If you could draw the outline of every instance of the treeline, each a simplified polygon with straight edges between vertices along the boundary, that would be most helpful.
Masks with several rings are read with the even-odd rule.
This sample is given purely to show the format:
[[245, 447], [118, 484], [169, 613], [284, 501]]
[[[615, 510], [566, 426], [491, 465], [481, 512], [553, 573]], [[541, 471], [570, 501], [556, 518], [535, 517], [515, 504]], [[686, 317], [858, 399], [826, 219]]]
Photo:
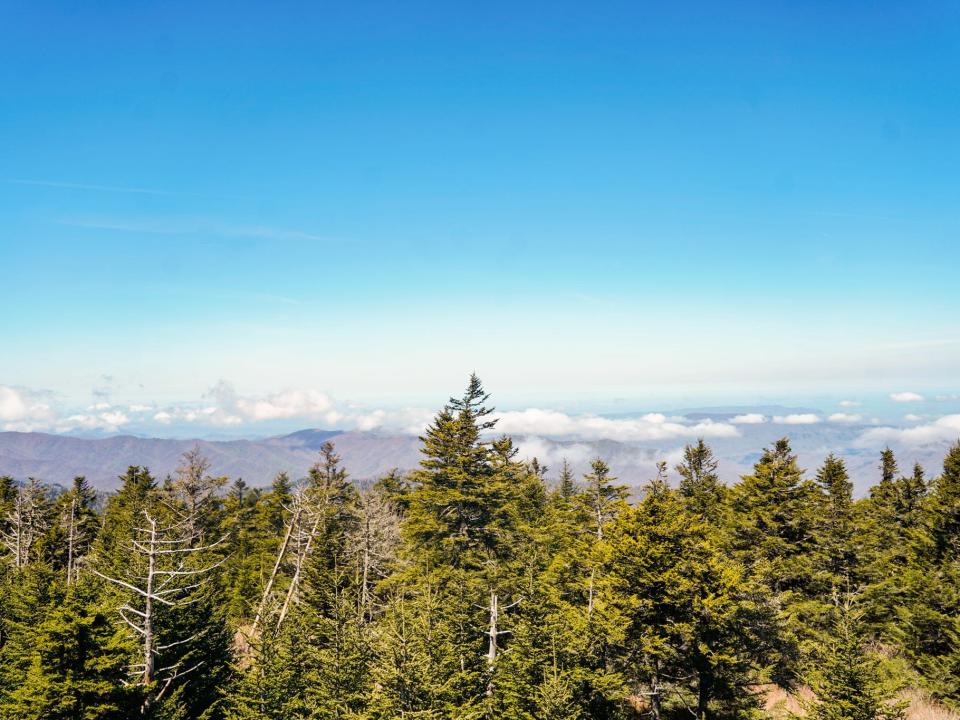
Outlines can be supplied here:
[[949, 703], [960, 702], [960, 446], [951, 448], [939, 476], [929, 481], [920, 467], [901, 475], [892, 451], [882, 452], [877, 485], [856, 501], [842, 460], [830, 455], [811, 478], [805, 475], [785, 438], [765, 450], [751, 473], [729, 488], [719, 481], [711, 449], [701, 441], [685, 448], [678, 487], [670, 488], [664, 463], [634, 503], [601, 458], [582, 479], [568, 469], [521, 462], [509, 437], [494, 438], [487, 393], [473, 376], [463, 397], [451, 400], [424, 433], [421, 468], [408, 474], [392, 473], [366, 488], [352, 485], [331, 443], [301, 483], [280, 474], [268, 490], [209, 476], [209, 464], [196, 452], [186, 454], [177, 475], [158, 481], [143, 467], [129, 467], [118, 491], [101, 503], [82, 477], [56, 497], [40, 483], [0, 480], [0, 719], [218, 718], [427, 719], [726, 718], [758, 716], [769, 684], [813, 687], [808, 713], [823, 720], [897, 718], [904, 710], [893, 698], [900, 687], [917, 687]]

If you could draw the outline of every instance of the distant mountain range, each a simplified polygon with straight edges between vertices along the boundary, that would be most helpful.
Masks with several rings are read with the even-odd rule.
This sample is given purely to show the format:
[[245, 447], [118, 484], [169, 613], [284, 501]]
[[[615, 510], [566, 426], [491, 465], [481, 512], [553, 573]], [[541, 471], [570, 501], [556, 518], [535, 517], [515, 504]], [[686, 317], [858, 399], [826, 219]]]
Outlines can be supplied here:
[[[211, 473], [242, 479], [255, 486], [269, 485], [278, 472], [285, 471], [294, 479], [305, 476], [326, 439], [333, 442], [351, 476], [358, 481], [378, 477], [395, 468], [402, 470], [414, 469], [420, 462], [419, 440], [413, 435], [315, 429], [306, 429], [294, 433], [259, 439], [220, 440], [164, 439], [125, 435], [97, 438], [84, 438], [42, 433], [0, 432], [0, 472], [21, 479], [31, 476], [65, 487], [75, 475], [85, 475], [98, 489], [113, 490], [129, 465], [146, 465], [158, 479], [175, 472], [183, 453], [198, 445], [211, 462]], [[811, 475], [830, 451], [844, 457], [859, 495], [877, 480], [879, 448], [861, 448], [856, 441], [867, 425], [822, 423], [790, 426], [767, 423], [738, 425], [739, 436], [708, 439], [720, 462], [720, 476], [729, 483], [749, 470], [767, 445], [787, 434], [802, 465]], [[522, 458], [537, 457], [551, 469], [547, 476], [554, 476], [562, 459], [567, 458], [576, 473], [587, 472], [591, 458], [604, 457], [622, 482], [637, 488], [653, 475], [657, 460], [667, 460], [671, 468], [679, 461], [683, 444], [694, 438], [636, 442], [605, 440], [576, 440], [514, 435]], [[922, 462], [931, 477], [939, 472], [947, 444], [936, 444], [917, 448], [896, 448], [902, 471], [908, 473], [914, 461]], [[709, 419], [721, 422], [748, 408], [700, 408], [684, 413], [688, 422]]]

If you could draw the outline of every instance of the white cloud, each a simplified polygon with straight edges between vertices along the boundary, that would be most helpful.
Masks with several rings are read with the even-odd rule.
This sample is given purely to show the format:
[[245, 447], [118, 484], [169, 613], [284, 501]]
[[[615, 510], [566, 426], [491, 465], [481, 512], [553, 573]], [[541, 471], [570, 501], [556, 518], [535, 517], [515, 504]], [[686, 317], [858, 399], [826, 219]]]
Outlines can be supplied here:
[[343, 421], [359, 431], [388, 430], [409, 434], [419, 435], [424, 431], [435, 415], [434, 411], [423, 408], [406, 408], [397, 410], [379, 410], [357, 412], [353, 411], [347, 411], [342, 416]]
[[858, 407], [862, 404], [858, 401], [852, 400], [843, 400], [838, 403], [840, 407], [849, 408]]
[[265, 396], [239, 396], [231, 384], [221, 381], [206, 394], [216, 402], [214, 408], [207, 413], [211, 422], [222, 425], [236, 425], [248, 421], [257, 421], [287, 419], [303, 417], [313, 419], [322, 418], [328, 420], [332, 418], [327, 416], [334, 411], [334, 404], [331, 398], [324, 393], [314, 390], [288, 389]]
[[139, 404], [132, 404], [128, 406], [128, 411], [132, 413], [142, 413], [147, 412], [153, 409], [153, 406], [149, 405]]
[[922, 421], [923, 417], [917, 414], [909, 413], [904, 416], [904, 420], [908, 422], [917, 422]]
[[565, 458], [572, 465], [583, 465], [590, 461], [596, 454], [596, 450], [590, 446], [582, 443], [560, 444], [541, 437], [527, 436], [517, 444], [519, 458], [529, 461], [536, 457], [540, 461], [551, 466], [558, 467]]
[[944, 416], [930, 423], [908, 428], [880, 427], [865, 431], [858, 439], [858, 444], [866, 447], [881, 445], [888, 443], [900, 443], [912, 446], [924, 445], [932, 443], [957, 441], [960, 437], [960, 414], [953, 414]]
[[732, 418], [730, 422], [734, 424], [758, 424], [766, 422], [767, 419], [765, 415], [757, 413], [747, 413], [738, 415]]
[[783, 416], [774, 416], [773, 422], [778, 424], [799, 425], [815, 424], [820, 422], [821, 418], [815, 414], [811, 413], [804, 413], [800, 414], [790, 414]]
[[23, 419], [28, 414], [28, 407], [26, 401], [20, 393], [12, 388], [4, 386], [0, 386], [0, 420], [9, 421], [14, 421]]
[[4, 429], [10, 431], [28, 431], [48, 428], [55, 418], [56, 414], [48, 403], [41, 400], [39, 394], [22, 389], [0, 385], [0, 420], [3, 424]]
[[839, 423], [857, 423], [862, 422], [863, 416], [859, 414], [843, 413], [833, 413], [828, 418], [828, 422]]
[[89, 407], [89, 410], [97, 411], [106, 410], [112, 407], [109, 402], [99, 402]]
[[900, 403], [915, 402], [924, 400], [924, 396], [914, 392], [896, 392], [889, 395], [890, 399], [896, 402]]
[[[517, 443], [518, 459], [528, 461], [537, 458], [540, 463], [547, 466], [551, 475], [556, 476], [564, 459], [568, 462], [576, 476], [587, 471], [589, 462], [597, 456], [597, 447], [579, 441], [569, 442], [560, 442], [543, 437], [525, 436]], [[655, 477], [657, 460], [665, 460], [671, 467], [682, 460], [683, 450], [682, 446], [666, 452], [634, 447], [618, 452], [616, 467], [629, 466], [634, 472], [651, 477]]]
[[129, 416], [120, 411], [106, 411], [92, 414], [74, 414], [56, 421], [56, 429], [60, 432], [67, 432], [78, 429], [89, 430], [103, 430], [109, 432], [115, 431], [120, 427], [130, 422]]
[[706, 420], [690, 425], [669, 420], [661, 413], [651, 413], [638, 418], [612, 419], [594, 415], [568, 415], [559, 411], [531, 408], [527, 410], [498, 413], [496, 431], [508, 434], [544, 436], [583, 440], [606, 439], [624, 442], [703, 437], [736, 437], [740, 432], [733, 425]]

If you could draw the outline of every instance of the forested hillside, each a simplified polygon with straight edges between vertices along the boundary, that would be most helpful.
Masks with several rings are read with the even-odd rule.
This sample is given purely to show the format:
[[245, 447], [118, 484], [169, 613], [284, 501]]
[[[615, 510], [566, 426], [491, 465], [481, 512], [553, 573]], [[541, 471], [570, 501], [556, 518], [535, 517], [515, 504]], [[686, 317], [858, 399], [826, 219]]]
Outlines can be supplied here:
[[187, 452], [176, 475], [161, 481], [142, 466], [129, 467], [115, 493], [101, 499], [81, 477], [59, 496], [38, 482], [0, 482], [0, 718], [326, 719], [457, 718], [551, 719], [763, 717], [771, 688], [807, 688], [799, 711], [823, 720], [900, 718], [906, 689], [950, 706], [960, 704], [960, 443], [952, 447], [940, 468], [900, 468], [890, 450], [878, 457], [877, 481], [866, 498], [855, 500], [843, 460], [828, 455], [818, 468], [801, 469], [786, 438], [764, 449], [752, 472], [730, 487], [719, 481], [711, 448], [701, 440], [685, 448], [678, 487], [669, 487], [665, 463], [634, 499], [601, 457], [582, 478], [561, 467], [519, 462], [511, 439], [497, 435], [487, 394], [474, 376], [463, 394], [440, 411], [421, 439], [421, 468], [356, 487], [329, 441], [303, 482], [279, 474], [270, 489], [250, 489], [241, 480], [212, 476], [201, 452]]

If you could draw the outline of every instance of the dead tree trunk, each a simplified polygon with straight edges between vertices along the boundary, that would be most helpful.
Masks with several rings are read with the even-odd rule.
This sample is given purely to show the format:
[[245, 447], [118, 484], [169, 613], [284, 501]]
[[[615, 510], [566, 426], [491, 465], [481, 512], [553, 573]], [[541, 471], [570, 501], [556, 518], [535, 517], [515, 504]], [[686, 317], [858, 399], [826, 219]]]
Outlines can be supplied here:
[[280, 547], [272, 570], [264, 589], [252, 626], [251, 634], [255, 634], [259, 623], [265, 611], [265, 609], [284, 558], [288, 549], [295, 526], [299, 523], [300, 515], [302, 508], [298, 505], [291, 516], [287, 529]]
[[[202, 634], [202, 630], [187, 637], [157, 638], [157, 612], [161, 607], [164, 612], [175, 613], [196, 600], [193, 593], [203, 585], [210, 573], [224, 563], [226, 558], [204, 565], [202, 561], [208, 553], [226, 540], [225, 536], [210, 544], [197, 544], [197, 533], [188, 529], [195, 526], [191, 518], [162, 528], [148, 510], [143, 510], [147, 528], [133, 528], [131, 542], [133, 559], [122, 577], [115, 577], [92, 568], [93, 573], [129, 593], [128, 598], [118, 609], [119, 616], [139, 639], [142, 662], [131, 666], [130, 673], [136, 684], [147, 689], [141, 711], [146, 716], [153, 704], [162, 698], [177, 680], [183, 678], [204, 664], [202, 660], [185, 669], [182, 654], [178, 659], [177, 651], [167, 654], [172, 649], [186, 646]], [[164, 667], [157, 668], [157, 658], [163, 659]]]

